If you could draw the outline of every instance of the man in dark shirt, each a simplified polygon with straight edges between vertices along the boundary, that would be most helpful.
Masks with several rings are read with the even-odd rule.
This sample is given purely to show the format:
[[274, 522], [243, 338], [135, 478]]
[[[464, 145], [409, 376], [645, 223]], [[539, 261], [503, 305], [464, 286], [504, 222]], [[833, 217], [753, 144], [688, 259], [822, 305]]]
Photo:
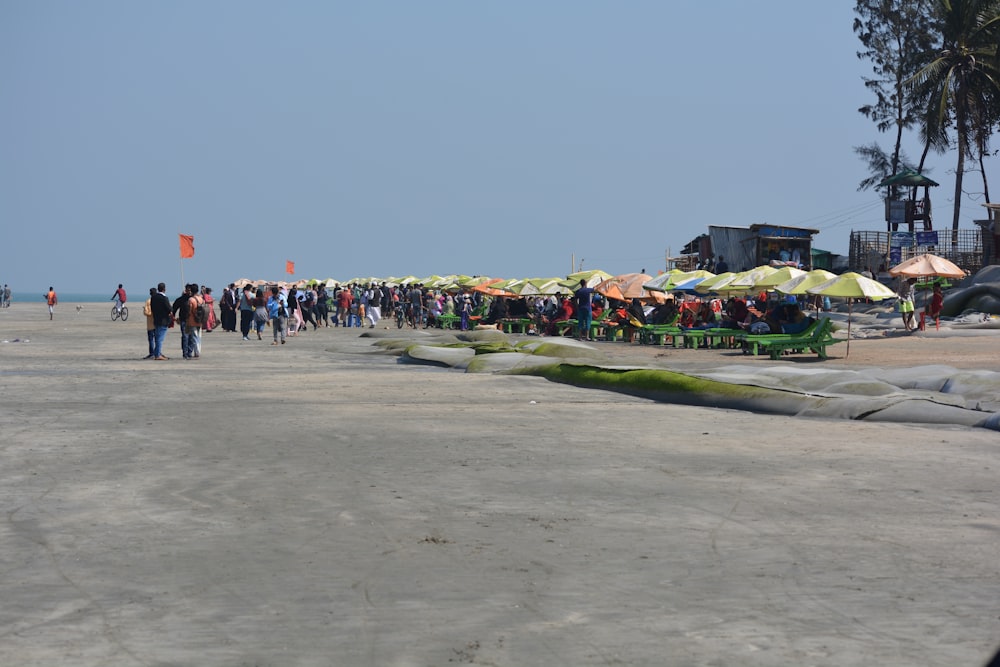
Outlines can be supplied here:
[[580, 288], [575, 291], [576, 318], [578, 323], [578, 334], [577, 338], [580, 340], [589, 340], [590, 330], [593, 316], [592, 301], [594, 290], [587, 286], [586, 280], [580, 279]]
[[153, 355], [154, 360], [168, 360], [168, 358], [162, 354], [162, 349], [167, 330], [171, 323], [171, 304], [165, 293], [165, 283], [162, 282], [158, 284], [156, 293], [150, 296], [150, 305], [155, 331], [155, 339]]

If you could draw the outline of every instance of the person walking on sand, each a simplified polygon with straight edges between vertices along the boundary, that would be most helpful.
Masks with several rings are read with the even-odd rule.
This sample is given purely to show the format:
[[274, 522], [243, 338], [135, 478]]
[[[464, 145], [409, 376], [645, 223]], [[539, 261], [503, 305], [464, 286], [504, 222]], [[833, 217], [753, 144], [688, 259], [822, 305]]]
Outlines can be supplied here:
[[184, 285], [184, 290], [181, 296], [174, 300], [172, 307], [172, 313], [180, 328], [182, 357], [186, 359], [190, 358], [192, 350], [190, 328], [188, 325], [189, 315], [189, 307], [191, 292], [190, 293], [191, 285]]
[[899, 308], [902, 318], [904, 326], [907, 331], [912, 331], [917, 328], [914, 319], [914, 288], [915, 278], [907, 278], [901, 277], [897, 293], [899, 301]]
[[149, 288], [149, 297], [144, 304], [143, 313], [146, 318], [148, 345], [148, 355], [142, 359], [154, 359], [156, 355], [156, 331], [155, 318], [153, 317], [152, 304], [153, 299], [157, 292], [156, 288]]
[[188, 316], [187, 320], [189, 337], [189, 359], [195, 359], [200, 358], [202, 347], [202, 333], [205, 322], [199, 319], [197, 312], [201, 305], [205, 303], [204, 298], [200, 292], [200, 286], [196, 283], [191, 283], [189, 291], [190, 294], [188, 304]]
[[258, 340], [262, 340], [262, 333], [268, 321], [267, 303], [263, 287], [258, 287], [252, 302], [254, 309], [253, 321]]
[[286, 340], [286, 332], [288, 312], [287, 307], [287, 299], [281, 292], [277, 286], [271, 286], [271, 295], [268, 299], [267, 304], [268, 313], [273, 329], [273, 340], [272, 345], [278, 345], [280, 340], [280, 344], [285, 344]]
[[218, 327], [218, 321], [215, 315], [214, 306], [215, 301], [212, 292], [212, 288], [202, 286], [202, 297], [206, 305], [208, 305], [208, 315], [207, 320], [203, 324], [205, 333], [209, 332]]
[[53, 320], [54, 316], [54, 307], [58, 304], [58, 300], [57, 295], [52, 286], [51, 285], [48, 292], [45, 296], [47, 302], [48, 310], [50, 316], [50, 320]]
[[223, 291], [220, 301], [220, 311], [221, 325], [224, 332], [236, 332], [236, 317], [237, 297], [234, 283], [230, 283]]
[[286, 298], [287, 310], [286, 321], [288, 332], [288, 336], [292, 337], [296, 336], [303, 323], [299, 307], [298, 295], [297, 288], [293, 287], [288, 291]]
[[163, 346], [167, 330], [173, 322], [172, 317], [171, 303], [165, 293], [166, 288], [165, 283], [160, 282], [156, 289], [156, 293], [151, 295], [150, 306], [155, 327], [155, 346], [153, 352], [154, 355], [153, 360], [169, 360], [162, 352]]
[[240, 330], [243, 341], [249, 341], [249, 334], [253, 325], [254, 313], [253, 298], [254, 300], [252, 285], [247, 282], [244, 286], [239, 299], [240, 325]]

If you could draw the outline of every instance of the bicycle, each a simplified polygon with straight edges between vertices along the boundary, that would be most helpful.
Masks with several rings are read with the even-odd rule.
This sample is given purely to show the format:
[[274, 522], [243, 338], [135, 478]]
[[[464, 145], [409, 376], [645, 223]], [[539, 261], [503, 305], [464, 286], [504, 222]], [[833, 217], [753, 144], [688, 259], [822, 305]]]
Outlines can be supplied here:
[[114, 306], [112, 307], [111, 316], [112, 321], [116, 321], [120, 317], [123, 322], [128, 319], [128, 308], [124, 305], [120, 306], [122, 307]]

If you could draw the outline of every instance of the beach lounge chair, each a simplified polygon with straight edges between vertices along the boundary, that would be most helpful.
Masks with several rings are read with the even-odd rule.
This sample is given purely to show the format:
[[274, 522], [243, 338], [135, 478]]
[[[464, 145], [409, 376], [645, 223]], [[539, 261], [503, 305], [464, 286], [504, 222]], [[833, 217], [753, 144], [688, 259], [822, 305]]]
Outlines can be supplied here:
[[680, 341], [679, 337], [683, 335], [683, 330], [676, 325], [680, 318], [678, 313], [670, 322], [655, 324], [645, 324], [638, 328], [639, 338], [640, 343], [645, 344], [655, 344], [664, 345], [669, 337], [673, 346], [676, 347]]
[[833, 327], [832, 322], [828, 317], [813, 322], [809, 327], [799, 334], [775, 334], [745, 335], [740, 338], [746, 352], [756, 355], [765, 351], [773, 361], [779, 359], [784, 352], [799, 352], [805, 350], [813, 351], [821, 358], [827, 358], [826, 347], [842, 341], [832, 336]]
[[461, 319], [460, 315], [450, 314], [441, 314], [437, 319], [438, 326], [443, 329], [454, 329], [459, 326]]
[[704, 347], [708, 348], [719, 347], [734, 347], [736, 338], [746, 333], [744, 330], [718, 327], [703, 329], [682, 329], [680, 335], [683, 340], [683, 347], [692, 348]]

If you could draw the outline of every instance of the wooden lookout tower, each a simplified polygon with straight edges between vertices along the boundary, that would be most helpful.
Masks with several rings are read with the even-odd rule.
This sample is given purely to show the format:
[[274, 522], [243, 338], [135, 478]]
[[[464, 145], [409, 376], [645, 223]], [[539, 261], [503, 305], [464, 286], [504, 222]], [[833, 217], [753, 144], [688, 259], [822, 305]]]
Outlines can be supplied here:
[[[913, 232], [917, 223], [922, 224], [922, 231], [932, 231], [931, 201], [929, 195], [929, 187], [940, 185], [920, 173], [909, 169], [884, 179], [878, 186], [889, 188], [885, 203], [887, 231], [898, 231], [900, 224], [906, 224], [909, 232]], [[918, 189], [923, 186], [923, 198], [918, 198]], [[900, 193], [906, 193], [900, 198]]]

